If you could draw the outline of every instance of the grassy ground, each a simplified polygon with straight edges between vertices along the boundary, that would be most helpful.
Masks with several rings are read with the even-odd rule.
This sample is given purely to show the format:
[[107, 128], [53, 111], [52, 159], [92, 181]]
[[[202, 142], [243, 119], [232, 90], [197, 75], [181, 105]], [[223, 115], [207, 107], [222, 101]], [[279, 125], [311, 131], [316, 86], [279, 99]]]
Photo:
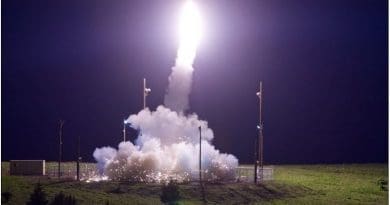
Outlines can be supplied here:
[[[214, 184], [205, 184], [203, 192], [197, 183], [179, 184], [180, 198], [180, 204], [203, 204], [204, 200], [208, 204], [388, 204], [388, 192], [382, 189], [378, 181], [388, 179], [388, 171], [387, 164], [358, 164], [354, 165], [309, 165], [275, 166], [274, 176], [275, 180], [266, 182], [260, 185], [240, 183]], [[61, 191], [65, 193], [74, 195], [80, 204], [104, 204], [108, 201], [112, 204], [160, 204], [161, 185], [155, 184], [124, 183], [116, 182], [101, 182], [91, 183], [68, 181], [59, 181], [52, 179], [32, 177], [2, 176], [2, 192], [11, 192], [13, 196], [8, 204], [23, 204], [27, 201], [35, 183], [39, 181], [43, 184], [44, 189], [50, 199], [57, 193]]]
[[387, 186], [385, 187], [386, 191], [382, 189], [379, 183], [381, 180], [385, 180], [387, 185], [388, 177], [388, 168], [387, 164], [356, 164], [352, 165], [326, 165], [284, 166], [278, 166], [275, 171], [275, 179], [288, 185], [292, 185], [309, 188], [312, 192], [302, 196], [285, 200], [275, 199], [272, 204], [296, 204], [381, 204], [388, 204], [388, 197]]

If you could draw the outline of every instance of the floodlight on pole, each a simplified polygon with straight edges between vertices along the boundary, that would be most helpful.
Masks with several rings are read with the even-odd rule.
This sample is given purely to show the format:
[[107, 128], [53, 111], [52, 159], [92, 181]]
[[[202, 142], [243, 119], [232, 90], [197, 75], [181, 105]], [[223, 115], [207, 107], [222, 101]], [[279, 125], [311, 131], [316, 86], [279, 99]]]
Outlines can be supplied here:
[[[260, 169], [260, 179], [263, 180], [263, 153], [264, 155], [263, 146], [263, 130], [264, 124], [263, 126], [262, 111], [262, 107], [263, 93], [262, 82], [260, 81], [259, 91], [255, 94], [259, 97], [259, 124], [257, 125], [258, 131], [258, 141], [257, 139], [258, 144], [257, 153], [258, 153], [256, 161], [255, 170], [257, 169], [257, 163], [259, 163]], [[255, 179], [255, 184], [257, 181], [257, 176]], [[258, 174], [256, 173], [255, 173], [256, 175]]]
[[127, 141], [126, 140], [126, 125], [128, 122], [129, 121], [125, 120], [123, 122], [123, 142]]
[[151, 89], [146, 87], [146, 80], [144, 77], [143, 82], [143, 109], [147, 108], [146, 107], [146, 97], [151, 93]]

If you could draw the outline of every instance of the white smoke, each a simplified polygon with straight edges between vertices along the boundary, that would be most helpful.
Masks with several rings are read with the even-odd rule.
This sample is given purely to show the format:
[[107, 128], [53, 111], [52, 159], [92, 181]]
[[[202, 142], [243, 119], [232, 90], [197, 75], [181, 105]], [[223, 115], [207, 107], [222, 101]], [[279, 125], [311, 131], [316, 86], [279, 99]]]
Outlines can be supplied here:
[[186, 111], [189, 107], [189, 95], [191, 91], [192, 79], [193, 68], [191, 66], [179, 65], [177, 61], [177, 65], [172, 68], [172, 72], [169, 78], [169, 83], [168, 87], [167, 92], [164, 99], [164, 104], [169, 108], [174, 111], [178, 112], [182, 112]]
[[238, 161], [233, 155], [227, 154], [222, 154], [210, 143], [214, 137], [213, 132], [208, 126], [206, 121], [200, 120], [196, 114], [185, 116], [160, 105], [155, 111], [145, 109], [136, 114], [129, 116], [128, 121], [133, 129], [140, 130], [141, 134], [138, 137], [135, 145], [130, 142], [123, 142], [119, 144], [118, 150], [109, 147], [97, 148], [94, 153], [94, 157], [98, 162], [98, 167], [101, 172], [110, 179], [117, 180], [146, 181], [145, 182], [167, 180], [170, 178], [174, 178], [180, 181], [197, 179], [199, 175], [199, 126], [201, 126], [202, 142], [202, 162], [203, 178], [206, 180], [233, 180], [235, 177], [235, 170], [238, 165]]
[[208, 126], [207, 121], [199, 120], [197, 115], [193, 114], [186, 116], [173, 111], [163, 106], [159, 106], [154, 112], [149, 111], [149, 109], [145, 109], [141, 111], [136, 115], [131, 115], [127, 120], [131, 125], [132, 128], [142, 131], [142, 135], [138, 137], [137, 144], [141, 145], [150, 139], [154, 138], [158, 139], [163, 146], [167, 146], [179, 142], [191, 143], [192, 144], [199, 143], [199, 126], [203, 127], [202, 128], [202, 139], [207, 141], [211, 141], [214, 137], [213, 132]]
[[185, 114], [189, 107], [189, 95], [191, 91], [193, 69], [192, 65], [196, 55], [199, 33], [191, 31], [190, 29], [200, 27], [199, 15], [193, 3], [189, 1], [184, 7], [181, 25], [182, 36], [175, 65], [169, 78], [169, 84], [164, 100], [165, 107], [161, 104], [155, 111], [151, 111], [147, 108], [136, 114], [130, 115], [127, 122], [140, 133], [134, 144], [128, 141], [120, 143], [117, 150], [110, 147], [97, 148], [93, 154], [97, 162], [97, 166], [102, 176], [115, 180], [122, 180], [154, 182], [173, 178], [179, 181], [199, 179], [199, 152], [200, 126], [202, 139], [201, 145], [202, 149], [201, 156], [202, 176], [204, 180], [235, 180], [235, 171], [238, 165], [238, 159], [232, 155], [220, 153], [211, 143], [214, 137], [213, 131], [208, 126], [207, 122], [199, 119], [196, 114]]

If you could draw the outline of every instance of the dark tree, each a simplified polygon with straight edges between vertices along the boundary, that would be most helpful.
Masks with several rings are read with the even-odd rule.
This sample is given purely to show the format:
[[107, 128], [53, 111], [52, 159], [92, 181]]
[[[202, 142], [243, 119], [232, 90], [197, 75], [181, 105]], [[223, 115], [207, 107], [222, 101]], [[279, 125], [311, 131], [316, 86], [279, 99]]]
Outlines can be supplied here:
[[171, 205], [176, 204], [180, 197], [179, 188], [176, 182], [172, 180], [171, 179], [167, 185], [164, 184], [162, 187], [162, 195], [160, 196], [160, 200], [165, 204], [169, 204]]
[[74, 197], [70, 195], [67, 196], [62, 193], [64, 192], [59, 192], [61, 193], [56, 194], [53, 200], [50, 204], [51, 205], [76, 205], [76, 201]]
[[34, 189], [34, 191], [30, 196], [30, 200], [25, 204], [28, 205], [45, 205], [49, 202], [48, 201], [46, 198], [46, 194], [42, 189], [42, 187], [40, 183], [37, 183]]
[[377, 180], [379, 181], [377, 182], [380, 187], [381, 190], [383, 191], [387, 191], [388, 189], [388, 181], [384, 179], [379, 179], [381, 180]]
[[12, 193], [8, 192], [2, 192], [1, 197], [1, 203], [8, 203], [8, 202], [12, 196]]

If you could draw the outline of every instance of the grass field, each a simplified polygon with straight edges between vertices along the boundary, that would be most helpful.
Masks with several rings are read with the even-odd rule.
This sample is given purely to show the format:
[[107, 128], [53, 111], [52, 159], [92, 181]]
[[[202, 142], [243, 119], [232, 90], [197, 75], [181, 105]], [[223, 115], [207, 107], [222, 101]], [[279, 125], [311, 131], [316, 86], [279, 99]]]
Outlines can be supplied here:
[[[203, 193], [198, 183], [179, 184], [180, 204], [221, 204], [388, 204], [387, 182], [388, 178], [388, 169], [387, 164], [343, 164], [341, 165], [298, 165], [274, 166], [274, 180], [258, 185], [239, 183], [214, 184], [210, 183], [205, 184]], [[27, 201], [35, 183], [41, 182], [49, 200], [60, 191], [75, 196], [79, 204], [103, 204], [107, 201], [111, 204], [160, 204], [161, 185], [157, 184], [124, 183], [118, 182], [100, 182], [90, 183], [70, 181], [58, 181], [54, 179], [31, 177], [7, 176], [3, 175], [1, 181], [2, 192], [11, 192], [12, 196], [8, 204], [23, 204]], [[381, 188], [380, 181], [386, 181], [385, 190]], [[6, 168], [7, 164], [2, 162], [2, 173]]]

